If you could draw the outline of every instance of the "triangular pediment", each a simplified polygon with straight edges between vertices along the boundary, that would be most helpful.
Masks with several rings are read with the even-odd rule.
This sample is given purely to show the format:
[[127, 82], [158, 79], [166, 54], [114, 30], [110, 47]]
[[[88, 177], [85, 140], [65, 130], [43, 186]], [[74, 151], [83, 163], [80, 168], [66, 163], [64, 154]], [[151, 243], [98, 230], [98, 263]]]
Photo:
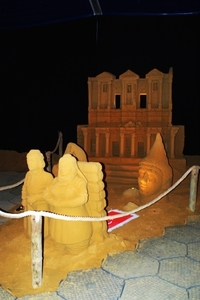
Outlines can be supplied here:
[[146, 74], [146, 78], [151, 77], [157, 77], [162, 78], [164, 75], [164, 73], [163, 73], [157, 69], [155, 67], [154, 69], [150, 71], [150, 72]]
[[96, 78], [101, 79], [107, 79], [107, 80], [111, 79], [115, 79], [117, 77], [111, 73], [107, 72], [104, 72], [100, 73], [100, 74], [96, 76]]
[[121, 79], [126, 78], [138, 79], [140, 77], [138, 75], [129, 69], [118, 77]]

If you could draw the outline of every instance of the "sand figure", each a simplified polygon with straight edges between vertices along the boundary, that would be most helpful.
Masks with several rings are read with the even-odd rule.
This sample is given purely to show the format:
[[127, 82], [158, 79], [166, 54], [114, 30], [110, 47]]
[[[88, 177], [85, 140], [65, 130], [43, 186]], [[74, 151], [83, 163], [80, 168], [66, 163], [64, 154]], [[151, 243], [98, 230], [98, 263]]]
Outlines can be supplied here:
[[[45, 165], [44, 158], [43, 154], [38, 150], [30, 150], [27, 155], [27, 162], [29, 171], [26, 174], [24, 183], [22, 189], [22, 204], [26, 210], [40, 210], [49, 211], [49, 204], [45, 200], [43, 194], [44, 189], [52, 183], [53, 178], [52, 174], [49, 173], [44, 170]], [[30, 217], [26, 217], [24, 220], [24, 226], [27, 233], [30, 237], [31, 231]], [[44, 218], [44, 236], [46, 237], [48, 234], [48, 225], [49, 221], [48, 218]]]
[[[70, 154], [74, 156], [78, 161], [83, 161], [87, 162], [88, 160], [87, 161], [87, 156], [85, 152], [81, 147], [74, 143], [70, 142], [67, 145], [66, 149], [65, 150], [64, 154]], [[55, 177], [58, 176], [58, 164], [55, 164], [52, 169], [52, 173], [53, 173]]]
[[76, 156], [77, 160], [82, 161], [87, 161], [87, 156], [85, 152], [81, 147], [74, 143], [70, 142], [67, 145], [65, 152], [65, 154], [72, 154], [75, 158]]
[[[75, 158], [69, 154], [65, 154], [59, 161], [59, 166], [58, 177], [54, 178], [52, 184], [44, 191], [45, 198], [50, 205], [50, 210], [55, 213], [76, 216], [88, 216], [88, 212], [85, 205], [88, 200], [87, 183], [86, 179], [79, 169]], [[92, 233], [92, 226], [91, 222], [67, 221], [52, 219], [50, 221], [50, 234], [57, 246], [65, 246], [66, 250], [72, 254], [76, 254], [88, 247]]]
[[130, 196], [134, 197], [138, 205], [144, 204], [149, 202], [158, 196], [165, 191], [171, 186], [172, 180], [172, 169], [169, 164], [164, 147], [161, 136], [158, 132], [155, 141], [149, 153], [139, 164], [139, 168], [138, 185], [139, 189], [135, 188], [129, 189], [124, 192], [124, 196]]
[[139, 175], [138, 180], [139, 192], [142, 202], [145, 203], [155, 198], [170, 187], [172, 182], [172, 169], [169, 164], [164, 147], [161, 136], [158, 132], [155, 141], [149, 153], [139, 164]]

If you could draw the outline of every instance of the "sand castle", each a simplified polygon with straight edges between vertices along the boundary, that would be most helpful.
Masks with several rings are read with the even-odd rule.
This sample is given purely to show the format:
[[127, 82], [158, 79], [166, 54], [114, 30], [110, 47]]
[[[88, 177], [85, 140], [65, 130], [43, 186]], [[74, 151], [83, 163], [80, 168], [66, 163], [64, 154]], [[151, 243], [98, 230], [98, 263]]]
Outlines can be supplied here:
[[97, 161], [103, 163], [107, 171], [107, 181], [118, 184], [122, 182], [136, 184], [137, 180], [139, 161], [147, 156], [154, 143], [157, 133], [161, 134], [168, 158], [176, 176], [176, 181], [186, 171], [186, 162], [183, 156], [184, 138], [184, 125], [172, 125], [172, 110], [173, 106], [172, 95], [173, 68], [170, 68], [168, 73], [164, 73], [157, 69], [153, 69], [142, 78], [137, 74], [129, 69], [118, 77], [108, 72], [104, 72], [94, 77], [88, 77], [88, 124], [82, 124], [77, 126], [77, 143], [84, 149], [88, 156], [88, 161]]

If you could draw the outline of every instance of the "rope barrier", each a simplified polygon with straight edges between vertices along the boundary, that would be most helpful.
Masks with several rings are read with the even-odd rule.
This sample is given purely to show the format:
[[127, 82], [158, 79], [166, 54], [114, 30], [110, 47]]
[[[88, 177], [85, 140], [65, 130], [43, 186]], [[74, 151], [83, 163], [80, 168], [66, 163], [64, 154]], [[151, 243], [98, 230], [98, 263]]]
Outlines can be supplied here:
[[24, 182], [24, 179], [23, 179], [18, 182], [14, 184], [3, 187], [0, 187], [0, 191], [6, 190], [9, 189], [16, 187], [20, 185]]
[[84, 216], [86, 217], [78, 216], [70, 216], [52, 213], [53, 212], [41, 211], [27, 211], [17, 214], [0, 211], [0, 216], [1, 216], [14, 219], [18, 219], [29, 216], [41, 216], [46, 217], [63, 220], [70, 221], [84, 221], [95, 222], [111, 220], [127, 216], [131, 214], [135, 213], [152, 205], [157, 202], [172, 191], [173, 190], [185, 179], [192, 170], [199, 170], [200, 168], [199, 166], [194, 166], [189, 169], [186, 172], [179, 180], [166, 191], [148, 203], [139, 207], [136, 208], [130, 211], [115, 215], [110, 216], [98, 217], [90, 217]]
[[56, 146], [53, 151], [50, 151], [51, 154], [55, 153], [58, 148], [62, 138], [62, 134], [60, 131], [59, 134], [58, 140]]

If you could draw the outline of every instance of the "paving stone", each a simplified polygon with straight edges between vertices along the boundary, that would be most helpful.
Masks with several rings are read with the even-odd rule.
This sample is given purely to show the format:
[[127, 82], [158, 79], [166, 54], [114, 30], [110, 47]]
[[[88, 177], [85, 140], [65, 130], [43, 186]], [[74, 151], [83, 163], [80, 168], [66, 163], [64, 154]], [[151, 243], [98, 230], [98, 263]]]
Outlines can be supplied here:
[[117, 276], [124, 279], [128, 278], [132, 278], [140, 276], [149, 275], [156, 275], [158, 271], [159, 265], [158, 261], [157, 260], [146, 257], [135, 251], [125, 251], [111, 256], [108, 256], [104, 263], [103, 262], [102, 268], [108, 272]]
[[22, 200], [20, 195], [16, 196], [10, 201], [10, 202], [14, 204], [14, 205], [21, 204]]
[[6, 200], [4, 201], [0, 200], [0, 209], [5, 210], [3, 211], [8, 211], [12, 209], [15, 205], [15, 204], [10, 201]]
[[194, 227], [198, 229], [200, 229], [200, 215], [195, 215], [193, 216], [189, 216], [187, 219], [187, 225], [190, 226]]
[[25, 177], [26, 172], [0, 172], [0, 187], [6, 186], [10, 185], [15, 184], [21, 180]]
[[13, 194], [12, 194], [8, 191], [0, 191], [0, 206], [2, 201], [5, 202], [6, 205], [6, 200], [8, 202], [17, 196]]
[[121, 295], [124, 285], [124, 280], [116, 277], [106, 272], [100, 268], [98, 269], [94, 269], [82, 271], [76, 271], [71, 273], [67, 276], [66, 280], [61, 283], [58, 289], [58, 295], [62, 296], [64, 299], [71, 300], [117, 300]]
[[0, 286], [0, 299], [5, 300], [13, 300], [17, 299], [17, 298], [13, 296], [5, 290], [3, 289], [1, 285]]
[[200, 286], [196, 287], [193, 287], [188, 290], [189, 296], [189, 300], [199, 300], [200, 298]]
[[18, 196], [15, 195], [5, 191], [0, 191], [0, 209], [5, 210], [3, 211], [8, 211], [12, 209], [16, 205], [21, 203], [21, 196], [18, 195]]
[[167, 238], [171, 239], [178, 242], [185, 243], [197, 242], [200, 241], [200, 237], [199, 230], [196, 228], [186, 225], [181, 225], [179, 226], [172, 226], [165, 228], [165, 232], [164, 236]]
[[121, 296], [120, 300], [175, 300], [188, 300], [188, 294], [186, 290], [186, 289], [176, 286], [157, 277], [153, 276], [148, 276], [150, 277], [143, 277], [127, 280], [125, 281], [125, 285], [122, 296]]
[[186, 256], [187, 252], [187, 246], [184, 244], [178, 243], [180, 242], [173, 241], [164, 237], [155, 237], [157, 238], [152, 238], [141, 240], [139, 243], [139, 247], [137, 248], [137, 252], [141, 254], [155, 259], [159, 259], [182, 256]]
[[189, 288], [189, 287], [193, 286], [200, 285], [200, 263], [189, 258], [185, 257], [181, 257], [179, 258], [175, 258], [165, 259], [160, 262], [160, 267], [158, 275], [162, 278], [181, 287]]
[[10, 193], [14, 195], [21, 195], [22, 188], [22, 184], [18, 186], [9, 190]]
[[189, 257], [200, 262], [200, 242], [195, 242], [197, 243], [191, 243], [187, 245], [188, 249], [188, 257]]

